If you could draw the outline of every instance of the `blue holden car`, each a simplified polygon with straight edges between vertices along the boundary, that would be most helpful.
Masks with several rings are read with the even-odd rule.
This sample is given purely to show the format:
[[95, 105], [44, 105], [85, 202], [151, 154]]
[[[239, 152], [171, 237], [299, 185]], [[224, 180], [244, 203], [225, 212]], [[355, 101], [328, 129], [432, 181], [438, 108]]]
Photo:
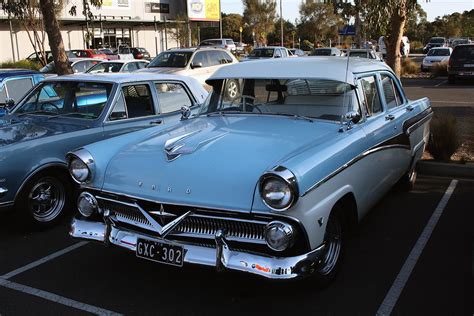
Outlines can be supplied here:
[[77, 75], [47, 78], [31, 91], [6, 115], [0, 118], [0, 210], [13, 209], [22, 216], [26, 223], [39, 227], [50, 226], [57, 222], [64, 210], [73, 205], [73, 182], [69, 175], [65, 158], [66, 152], [93, 142], [130, 132], [148, 128], [150, 132], [162, 129], [179, 121], [182, 107], [194, 109], [206, 99], [208, 92], [193, 78], [171, 75], [141, 74], [133, 75], [125, 74]]
[[[230, 65], [219, 70], [206, 81], [214, 88], [196, 116], [186, 116], [175, 126], [160, 130], [144, 130], [86, 146], [69, 153], [67, 158], [71, 176], [83, 186], [76, 205], [79, 212], [73, 220], [70, 233], [74, 237], [92, 240], [130, 250], [140, 258], [181, 267], [188, 263], [242, 271], [276, 279], [288, 279], [310, 275], [323, 284], [331, 282], [340, 267], [349, 231], [353, 229], [374, 204], [396, 184], [410, 190], [416, 178], [415, 165], [422, 155], [429, 136], [429, 124], [432, 112], [428, 98], [412, 101], [407, 98], [398, 79], [386, 64], [365, 59], [351, 59], [336, 57], [313, 57], [260, 61]], [[237, 95], [230, 97], [225, 88], [229, 81], [238, 82], [239, 89]]]
[[13, 106], [21, 100], [23, 96], [37, 84], [45, 78], [43, 74], [37, 71], [22, 69], [0, 69], [0, 116], [4, 115], [8, 112], [8, 108]]

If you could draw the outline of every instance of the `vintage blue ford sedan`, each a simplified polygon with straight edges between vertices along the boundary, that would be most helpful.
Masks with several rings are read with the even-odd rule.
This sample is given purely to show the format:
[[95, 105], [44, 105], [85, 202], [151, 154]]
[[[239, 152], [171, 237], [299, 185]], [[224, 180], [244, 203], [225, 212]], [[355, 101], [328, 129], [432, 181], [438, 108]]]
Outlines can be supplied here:
[[122, 74], [105, 74], [101, 75], [75, 75], [50, 78], [43, 81], [33, 90], [7, 115], [0, 118], [0, 210], [9, 209], [16, 205], [16, 210], [28, 223], [38, 226], [50, 226], [56, 222], [65, 208], [69, 206], [73, 198], [72, 181], [68, 173], [65, 155], [69, 151], [87, 144], [137, 130], [155, 126], [152, 130], [159, 130], [179, 120], [182, 106], [197, 108], [205, 99], [208, 93], [198, 82], [191, 78], [171, 75], [142, 74], [138, 75]]
[[[70, 233], [73, 237], [93, 240], [131, 250], [140, 258], [177, 266], [190, 263], [242, 271], [276, 279], [287, 279], [311, 275], [324, 285], [332, 280], [340, 267], [348, 234], [377, 201], [397, 183], [409, 190], [416, 179], [415, 165], [422, 155], [429, 136], [429, 122], [433, 113], [427, 98], [412, 101], [407, 98], [398, 79], [386, 64], [372, 61], [332, 57], [315, 57], [253, 62], [228, 66], [216, 72], [207, 82], [214, 88], [198, 114], [183, 120], [171, 128], [153, 131], [146, 130], [87, 146], [67, 154], [71, 176], [84, 188], [78, 199], [79, 214], [73, 219]], [[228, 82], [238, 83], [238, 95], [230, 97], [226, 92]]]

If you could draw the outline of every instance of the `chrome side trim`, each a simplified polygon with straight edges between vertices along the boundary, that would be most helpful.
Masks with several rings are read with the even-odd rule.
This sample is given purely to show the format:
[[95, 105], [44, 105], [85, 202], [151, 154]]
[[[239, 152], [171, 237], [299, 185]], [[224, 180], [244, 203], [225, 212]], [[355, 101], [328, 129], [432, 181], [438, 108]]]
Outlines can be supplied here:
[[119, 228], [109, 223], [97, 222], [92, 222], [76, 218], [74, 218], [71, 224], [70, 237], [96, 241], [117, 246], [135, 252], [138, 238], [146, 239], [159, 242], [163, 242], [182, 246], [185, 250], [184, 262], [188, 263], [214, 267], [222, 269], [235, 270], [258, 275], [271, 279], [291, 279], [309, 276], [317, 267], [320, 259], [324, 253], [325, 245], [323, 244], [316, 248], [304, 254], [292, 257], [275, 257], [233, 250], [226, 243], [225, 231], [215, 237], [216, 248], [201, 246], [185, 242], [163, 239]]
[[406, 145], [394, 144], [389, 145], [381, 146], [378, 147], [376, 146], [366, 151], [354, 158], [350, 160], [346, 163], [337, 169], [321, 180], [317, 182], [307, 190], [303, 193], [302, 197], [306, 195], [326, 182], [341, 172], [346, 169], [360, 160], [373, 153], [384, 150], [397, 148], [410, 150], [410, 147]]

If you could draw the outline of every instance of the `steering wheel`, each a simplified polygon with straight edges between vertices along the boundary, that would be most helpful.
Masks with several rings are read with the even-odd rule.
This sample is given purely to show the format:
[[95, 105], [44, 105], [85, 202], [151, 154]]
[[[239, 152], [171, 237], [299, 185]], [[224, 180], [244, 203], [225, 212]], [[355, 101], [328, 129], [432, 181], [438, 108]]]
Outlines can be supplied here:
[[45, 102], [41, 104], [40, 109], [40, 110], [44, 111], [45, 109], [45, 105], [49, 105], [53, 107], [55, 112], [59, 113], [60, 112], [60, 108], [58, 106], [51, 102]]

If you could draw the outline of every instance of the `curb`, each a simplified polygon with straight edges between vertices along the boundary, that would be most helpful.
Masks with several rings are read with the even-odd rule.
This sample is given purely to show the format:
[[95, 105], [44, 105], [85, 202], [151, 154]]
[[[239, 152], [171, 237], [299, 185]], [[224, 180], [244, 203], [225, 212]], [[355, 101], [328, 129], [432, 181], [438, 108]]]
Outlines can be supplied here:
[[465, 178], [474, 179], [474, 164], [470, 163], [465, 164], [447, 163], [431, 161], [421, 160], [417, 164], [416, 170], [417, 169], [418, 173], [426, 175], [438, 176], [451, 177]]

